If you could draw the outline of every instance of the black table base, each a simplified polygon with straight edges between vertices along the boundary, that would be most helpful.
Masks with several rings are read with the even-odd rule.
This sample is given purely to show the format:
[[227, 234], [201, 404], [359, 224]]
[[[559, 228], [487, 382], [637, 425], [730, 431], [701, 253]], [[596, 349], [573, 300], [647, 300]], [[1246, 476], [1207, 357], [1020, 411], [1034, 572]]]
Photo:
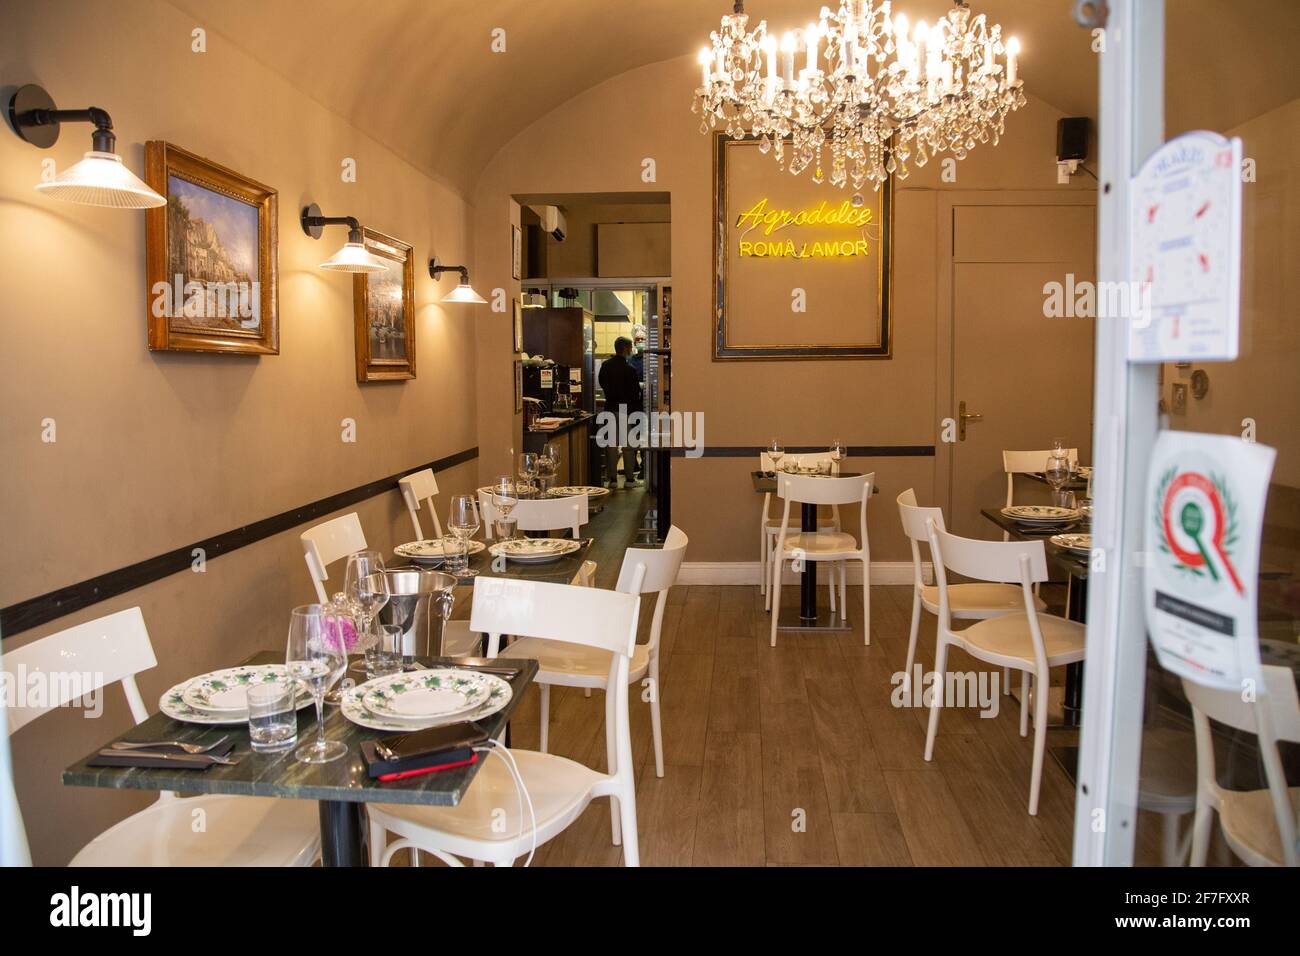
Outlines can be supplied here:
[[363, 804], [349, 801], [319, 801], [322, 865], [328, 867], [368, 867], [368, 848], [367, 829]]
[[[792, 610], [782, 610], [778, 617], [778, 631], [846, 631], [851, 629], [836, 613], [819, 610], [817, 588], [817, 561], [804, 560], [800, 588], [800, 606], [797, 613]], [[818, 510], [815, 504], [802, 503], [801, 508], [801, 531], [806, 534], [815, 534], [818, 530]], [[831, 586], [835, 586], [833, 576]]]

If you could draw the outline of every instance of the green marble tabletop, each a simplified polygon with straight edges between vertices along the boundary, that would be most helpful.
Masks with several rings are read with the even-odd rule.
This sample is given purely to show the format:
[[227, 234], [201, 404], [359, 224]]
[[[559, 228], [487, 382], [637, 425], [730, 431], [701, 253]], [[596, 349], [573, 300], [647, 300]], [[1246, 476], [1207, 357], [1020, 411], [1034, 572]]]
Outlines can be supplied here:
[[[350, 754], [328, 764], [310, 765], [296, 761], [291, 750], [278, 754], [252, 753], [246, 725], [219, 727], [182, 723], [159, 712], [112, 740], [178, 740], [203, 744], [230, 734], [236, 745], [228, 756], [241, 758], [235, 766], [214, 765], [203, 770], [112, 767], [91, 767], [87, 762], [113, 742], [108, 741], [63, 772], [64, 785], [192, 793], [224, 794], [349, 802], [375, 802], [445, 806], [457, 805], [487, 756], [482, 753], [477, 764], [386, 783], [368, 778], [359, 751], [360, 742], [392, 734], [359, 727], [345, 718], [338, 707], [325, 706], [326, 738], [346, 742]], [[519, 668], [519, 673], [510, 680], [513, 696], [505, 708], [480, 722], [493, 738], [501, 740], [508, 722], [538, 671], [536, 660], [498, 658], [491, 665]], [[317, 729], [313, 705], [298, 712], [299, 742], [313, 739]], [[283, 661], [283, 652], [263, 651], [241, 663], [274, 663]], [[421, 658], [420, 662], [430, 666], [464, 666], [465, 659]]]

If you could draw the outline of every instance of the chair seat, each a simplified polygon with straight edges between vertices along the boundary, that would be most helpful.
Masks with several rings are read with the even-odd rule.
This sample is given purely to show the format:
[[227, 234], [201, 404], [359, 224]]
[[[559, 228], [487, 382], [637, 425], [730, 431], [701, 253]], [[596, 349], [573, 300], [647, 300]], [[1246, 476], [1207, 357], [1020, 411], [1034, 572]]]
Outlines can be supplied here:
[[[1220, 816], [1223, 832], [1234, 852], [1253, 865], [1268, 864], [1282, 866], [1284, 862], [1280, 836], [1270, 794], [1267, 789], [1249, 791], [1220, 791]], [[1288, 789], [1292, 816], [1300, 815], [1300, 787]], [[1258, 859], [1249, 859], [1252, 854]]]
[[[523, 835], [521, 840], [520, 805], [516, 785], [502, 758], [481, 752], [478, 759], [486, 760], [457, 807], [437, 807], [422, 805], [369, 804], [368, 809], [371, 822], [425, 847], [437, 848], [457, 856], [505, 862], [527, 854], [532, 843], [527, 805], [523, 807]], [[593, 788], [607, 777], [574, 761], [550, 754], [510, 749], [535, 810], [538, 846], [562, 832], [590, 803]]]
[[786, 553], [800, 548], [810, 557], [834, 555], [859, 552], [859, 546], [853, 536], [844, 532], [823, 531], [815, 533], [800, 533], [786, 536], [785, 545]]
[[[124, 867], [251, 866], [309, 866], [318, 857], [320, 828], [317, 802], [305, 800], [218, 795], [162, 800], [116, 824], [86, 845], [71, 861], [70, 866], [87, 867], [118, 866]], [[203, 830], [195, 832], [198, 819], [203, 820]]]
[[[1035, 659], [1028, 618], [1024, 611], [985, 619], [955, 634], [970, 650], [983, 651], [1002, 657], [1020, 659], [1032, 665]], [[1086, 629], [1083, 624], [1052, 615], [1038, 614], [1037, 618], [1042, 635], [1049, 667], [1083, 660], [1086, 635]]]
[[[553, 640], [536, 638], [525, 638], [514, 641], [500, 653], [503, 657], [535, 659], [539, 664], [538, 682], [578, 687], [604, 687], [607, 681], [611, 664], [611, 653], [600, 649]], [[637, 644], [629, 663], [629, 683], [634, 683], [645, 674], [649, 660], [649, 644]]]
[[[965, 583], [948, 586], [950, 612], [956, 617], [966, 619], [974, 617], [990, 617], [1024, 609], [1022, 589], [1014, 585], [994, 583]], [[939, 590], [937, 586], [921, 586], [921, 597], [923, 605], [932, 613], [938, 614]], [[1035, 597], [1036, 609], [1041, 612], [1047, 608], [1042, 598]], [[986, 610], [987, 614], [975, 614]]]

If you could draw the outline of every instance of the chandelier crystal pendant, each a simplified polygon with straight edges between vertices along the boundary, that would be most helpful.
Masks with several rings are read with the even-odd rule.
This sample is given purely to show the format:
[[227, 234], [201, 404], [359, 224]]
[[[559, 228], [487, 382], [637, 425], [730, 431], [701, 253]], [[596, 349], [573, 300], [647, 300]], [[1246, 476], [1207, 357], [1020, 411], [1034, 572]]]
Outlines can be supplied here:
[[750, 32], [742, 0], [735, 0], [732, 15], [724, 17], [699, 55], [701, 81], [691, 110], [702, 115], [702, 134], [721, 127], [732, 139], [755, 137], [763, 153], [773, 153], [779, 165], [796, 175], [811, 167], [813, 181], [860, 189], [869, 181], [876, 190], [891, 174], [905, 180], [911, 162], [920, 167], [941, 152], [962, 160], [980, 143], [1000, 141], [1006, 116], [1026, 103], [1017, 68], [1019, 42], [1013, 37], [1003, 40], [1001, 25], [988, 23], [984, 14], [974, 16], [962, 0], [931, 28], [922, 21], [912, 27], [903, 13], [893, 16], [890, 0], [843, 0], [836, 11], [822, 6], [818, 21], [777, 38], [762, 20]]

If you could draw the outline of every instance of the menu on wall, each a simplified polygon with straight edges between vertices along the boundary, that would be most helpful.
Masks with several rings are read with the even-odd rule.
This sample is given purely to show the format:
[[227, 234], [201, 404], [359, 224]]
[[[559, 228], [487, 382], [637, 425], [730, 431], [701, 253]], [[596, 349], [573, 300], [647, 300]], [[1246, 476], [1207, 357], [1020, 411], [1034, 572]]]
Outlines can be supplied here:
[[540, 387], [544, 389], [553, 387], [553, 370], [549, 368], [543, 368], [540, 372]]
[[1134, 288], [1128, 291], [1130, 306], [1129, 361], [1139, 362], [1231, 360], [1238, 356], [1241, 255], [1241, 188], [1242, 142], [1236, 138], [1229, 140], [1213, 132], [1197, 131], [1174, 138], [1153, 152], [1133, 179], [1130, 214], [1130, 271]]
[[1265, 501], [1276, 451], [1232, 436], [1166, 431], [1159, 434], [1152, 454], [1146, 498], [1146, 557], [1144, 576], [1146, 618], [1149, 636], [1163, 668], [1205, 686], [1239, 689], [1245, 679], [1259, 679], [1260, 667], [1257, 614], [1260, 546]]

